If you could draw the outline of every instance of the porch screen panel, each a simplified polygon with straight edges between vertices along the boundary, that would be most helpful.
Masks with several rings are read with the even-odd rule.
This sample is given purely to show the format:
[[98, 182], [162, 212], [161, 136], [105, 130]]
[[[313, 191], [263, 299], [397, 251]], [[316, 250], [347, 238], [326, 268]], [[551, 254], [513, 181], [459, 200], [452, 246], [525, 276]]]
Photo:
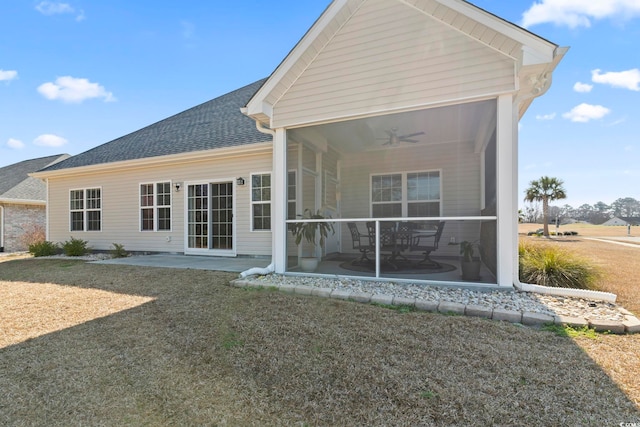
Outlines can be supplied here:
[[219, 183], [211, 184], [211, 205], [212, 227], [212, 249], [233, 249], [233, 185], [230, 183]]
[[208, 227], [209, 221], [209, 184], [199, 184], [195, 185], [189, 185], [188, 190], [188, 248], [209, 248], [209, 231]]

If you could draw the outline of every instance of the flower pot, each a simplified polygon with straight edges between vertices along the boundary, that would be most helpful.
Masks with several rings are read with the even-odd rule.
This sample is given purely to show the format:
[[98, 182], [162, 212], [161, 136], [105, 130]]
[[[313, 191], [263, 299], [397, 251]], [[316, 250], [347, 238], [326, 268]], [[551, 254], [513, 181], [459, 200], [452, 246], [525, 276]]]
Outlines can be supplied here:
[[304, 257], [300, 259], [300, 266], [303, 272], [313, 272], [317, 269], [318, 265], [318, 259], [314, 257]]
[[467, 261], [461, 260], [462, 279], [469, 281], [476, 281], [480, 279], [480, 273], [481, 263], [479, 259], [477, 260]]

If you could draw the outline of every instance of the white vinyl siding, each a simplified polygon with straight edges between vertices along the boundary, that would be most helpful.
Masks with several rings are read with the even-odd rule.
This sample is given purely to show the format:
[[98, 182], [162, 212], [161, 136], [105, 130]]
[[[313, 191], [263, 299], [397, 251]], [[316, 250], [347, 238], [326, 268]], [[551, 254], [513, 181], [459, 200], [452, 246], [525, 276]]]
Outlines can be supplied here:
[[[464, 33], [399, 2], [378, 0], [366, 2], [323, 48], [289, 88], [274, 103], [273, 127], [290, 126], [391, 110], [492, 95], [516, 89], [515, 64], [514, 59], [473, 39]], [[495, 31], [477, 26], [476, 31], [491, 33], [496, 37]]]
[[[129, 251], [183, 253], [186, 247], [185, 226], [185, 204], [188, 183], [231, 181], [240, 176], [249, 177], [251, 171], [271, 170], [272, 155], [269, 151], [256, 154], [208, 159], [186, 163], [175, 162], [151, 167], [134, 167], [68, 177], [49, 177], [49, 241], [63, 242], [69, 239], [69, 190], [85, 187], [102, 187], [102, 233], [89, 233], [85, 231], [73, 231], [71, 235], [88, 241], [90, 246], [97, 250], [111, 250], [113, 242], [121, 244]], [[170, 179], [173, 184], [181, 183], [180, 191], [172, 190], [172, 230], [140, 233], [140, 211], [139, 184], [157, 182], [163, 179]], [[252, 233], [250, 215], [250, 185], [235, 186], [235, 200], [236, 212], [234, 218], [236, 245], [236, 254], [241, 255], [261, 256], [271, 254], [271, 232]]]
[[171, 198], [171, 182], [158, 182], [156, 183], [146, 183], [140, 184], [140, 231], [171, 231]]
[[102, 227], [102, 197], [100, 188], [88, 188], [86, 189], [74, 189], [69, 191], [69, 231], [101, 231]]

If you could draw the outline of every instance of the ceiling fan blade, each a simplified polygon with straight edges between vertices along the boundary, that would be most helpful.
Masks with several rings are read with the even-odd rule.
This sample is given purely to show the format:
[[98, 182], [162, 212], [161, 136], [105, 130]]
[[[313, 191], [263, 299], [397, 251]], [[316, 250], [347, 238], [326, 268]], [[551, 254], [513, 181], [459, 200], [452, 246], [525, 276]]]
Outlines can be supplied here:
[[411, 138], [412, 137], [422, 135], [426, 133], [423, 131], [421, 132], [419, 132], [405, 135], [399, 136], [399, 139]]
[[419, 142], [418, 140], [408, 139], [400, 138], [402, 139], [398, 139], [403, 142], [415, 143]]

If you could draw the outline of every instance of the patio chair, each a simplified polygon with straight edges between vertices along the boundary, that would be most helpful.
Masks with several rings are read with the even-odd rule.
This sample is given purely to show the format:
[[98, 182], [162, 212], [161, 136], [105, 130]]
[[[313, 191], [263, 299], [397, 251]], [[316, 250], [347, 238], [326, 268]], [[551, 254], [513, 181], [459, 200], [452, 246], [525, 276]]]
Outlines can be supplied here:
[[360, 259], [352, 261], [352, 265], [359, 262], [372, 262], [367, 256], [367, 252], [371, 252], [371, 248], [368, 235], [362, 235], [359, 231], [355, 222], [349, 222], [347, 223], [350, 233], [351, 233], [353, 249], [358, 250], [361, 254]]
[[440, 268], [441, 266], [438, 262], [431, 259], [430, 254], [438, 249], [439, 242], [445, 225], [444, 221], [438, 222], [438, 225], [435, 234], [431, 234], [423, 235], [416, 232], [413, 236], [409, 250], [413, 252], [416, 251], [423, 252], [424, 258], [417, 264], [424, 264], [429, 267], [434, 268]]
[[[384, 222], [380, 224], [380, 237], [379, 245], [380, 253], [383, 257], [383, 262], [391, 266], [394, 270], [398, 270], [398, 266], [395, 262], [402, 249], [396, 240], [397, 234], [395, 227], [395, 223], [391, 222]], [[372, 221], [367, 223], [367, 227], [369, 238], [370, 251], [375, 254], [376, 244], [376, 223]]]

